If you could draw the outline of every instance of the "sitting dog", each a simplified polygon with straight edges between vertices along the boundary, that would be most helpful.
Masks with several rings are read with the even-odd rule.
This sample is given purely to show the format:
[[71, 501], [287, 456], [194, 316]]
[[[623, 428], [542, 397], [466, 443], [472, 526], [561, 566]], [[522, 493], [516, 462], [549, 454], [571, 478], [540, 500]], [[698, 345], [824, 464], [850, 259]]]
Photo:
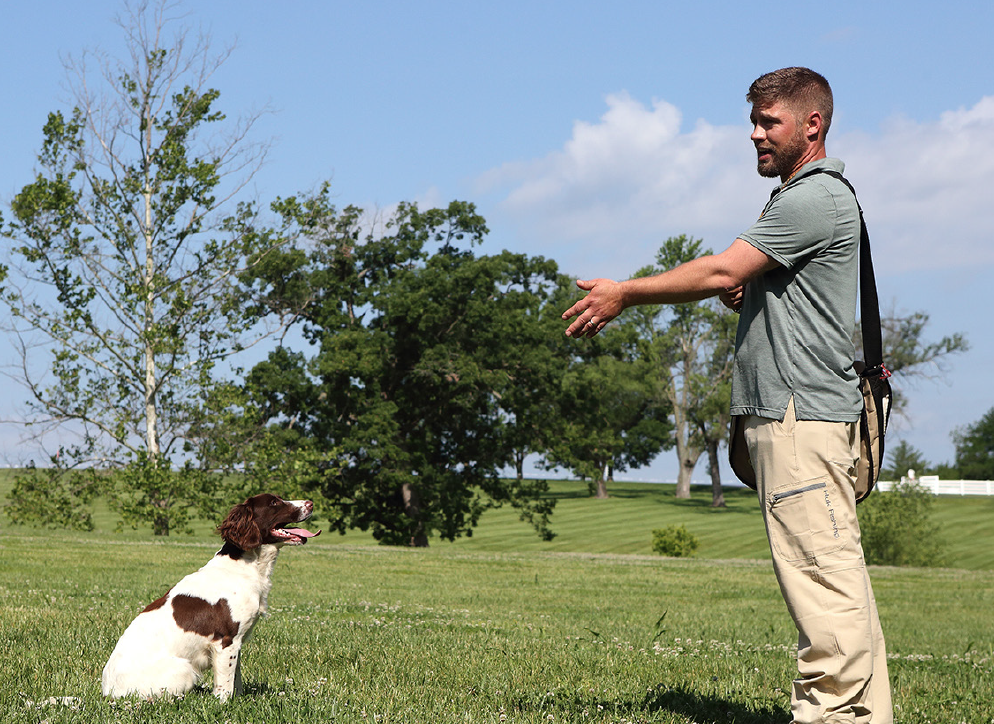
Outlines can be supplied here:
[[314, 510], [312, 501], [285, 501], [273, 495], [261, 493], [235, 506], [216, 530], [225, 542], [219, 552], [200, 570], [185, 577], [164, 596], [146, 607], [124, 631], [103, 671], [102, 690], [105, 697], [119, 697], [134, 693], [144, 696], [181, 695], [193, 688], [208, 665], [213, 665], [214, 695], [223, 701], [242, 690], [239, 662], [240, 650], [259, 615], [265, 613], [271, 584], [271, 573], [280, 549], [284, 545], [304, 545], [308, 538], [321, 534], [287, 526], [307, 520]]

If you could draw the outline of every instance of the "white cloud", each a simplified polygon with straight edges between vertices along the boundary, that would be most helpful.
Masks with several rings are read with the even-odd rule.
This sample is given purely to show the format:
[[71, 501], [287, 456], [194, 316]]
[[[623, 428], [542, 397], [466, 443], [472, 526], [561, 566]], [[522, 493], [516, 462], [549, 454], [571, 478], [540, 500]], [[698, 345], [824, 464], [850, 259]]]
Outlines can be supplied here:
[[[625, 276], [650, 261], [663, 238], [682, 233], [704, 238], [706, 245], [720, 251], [756, 217], [773, 183], [757, 177], [748, 126], [714, 126], [702, 120], [684, 130], [679, 109], [659, 99], [649, 107], [623, 92], [606, 97], [607, 111], [596, 123], [577, 121], [562, 148], [542, 158], [496, 168], [480, 179], [481, 187], [500, 192], [500, 215], [518, 228], [519, 239], [533, 251], [555, 257], [568, 272], [573, 265], [568, 252], [575, 254], [584, 272]], [[851, 133], [829, 139], [829, 153], [847, 160], [848, 174], [860, 194], [878, 255], [887, 254], [890, 271], [993, 263], [991, 190], [994, 186], [994, 97], [985, 98], [971, 108], [947, 112], [932, 124], [893, 119], [879, 133]]]
[[849, 175], [859, 192], [873, 239], [881, 241], [874, 246], [888, 256], [888, 263], [901, 271], [942, 267], [975, 267], [994, 263], [994, 206], [991, 201], [994, 184], [994, 97], [985, 97], [972, 107], [943, 113], [936, 122], [916, 123], [901, 118], [890, 120], [879, 134], [852, 133], [838, 140], [839, 154], [849, 160]]
[[[668, 102], [655, 101], [650, 108], [623, 92], [606, 97], [608, 109], [597, 123], [575, 122], [572, 136], [560, 150], [533, 161], [506, 165], [490, 172], [480, 181], [484, 186], [502, 190], [501, 213], [516, 225], [522, 238], [563, 262], [563, 249], [582, 252], [583, 266], [621, 277], [650, 262], [664, 237], [682, 233], [705, 237], [707, 244], [723, 248], [746, 223], [765, 194], [749, 166], [751, 154], [747, 127], [717, 127], [700, 120], [691, 130], [683, 131], [681, 112]], [[717, 241], [709, 237], [717, 228], [724, 232]], [[727, 224], [727, 218], [735, 218], [734, 232]]]

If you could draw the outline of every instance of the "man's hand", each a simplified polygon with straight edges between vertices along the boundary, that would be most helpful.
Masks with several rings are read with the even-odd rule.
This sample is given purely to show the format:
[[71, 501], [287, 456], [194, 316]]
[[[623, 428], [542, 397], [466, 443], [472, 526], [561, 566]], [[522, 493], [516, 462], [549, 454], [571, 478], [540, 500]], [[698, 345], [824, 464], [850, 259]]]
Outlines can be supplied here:
[[719, 300], [728, 308], [736, 312], [740, 312], [742, 307], [744, 288], [742, 285], [732, 289], [727, 289], [719, 294]]
[[587, 296], [577, 302], [561, 316], [565, 320], [577, 317], [564, 333], [569, 337], [593, 337], [625, 309], [621, 283], [602, 278], [591, 280], [577, 280], [578, 287], [589, 292]]

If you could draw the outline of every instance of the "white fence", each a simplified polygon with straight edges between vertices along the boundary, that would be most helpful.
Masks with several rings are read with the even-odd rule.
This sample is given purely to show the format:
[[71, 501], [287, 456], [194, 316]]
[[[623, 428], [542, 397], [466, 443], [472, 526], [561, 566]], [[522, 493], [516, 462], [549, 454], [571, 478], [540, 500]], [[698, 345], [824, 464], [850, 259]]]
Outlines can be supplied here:
[[[914, 479], [917, 484], [936, 495], [952, 495], [965, 496], [969, 495], [994, 496], [994, 481], [952, 480], [941, 480], [936, 476], [922, 476]], [[879, 481], [876, 487], [882, 491], [890, 490], [895, 483], [891, 481]], [[902, 477], [902, 482], [907, 479]]]

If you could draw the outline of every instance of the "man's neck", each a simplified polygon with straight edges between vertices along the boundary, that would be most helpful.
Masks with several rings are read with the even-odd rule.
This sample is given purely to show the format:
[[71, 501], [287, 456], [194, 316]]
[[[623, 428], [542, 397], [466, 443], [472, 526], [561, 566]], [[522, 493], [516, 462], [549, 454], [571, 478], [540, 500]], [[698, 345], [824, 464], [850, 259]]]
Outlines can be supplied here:
[[784, 185], [796, 176], [804, 166], [811, 162], [827, 158], [827, 152], [824, 144], [812, 144], [807, 150], [798, 160], [794, 165], [789, 173], [781, 176], [781, 185]]

